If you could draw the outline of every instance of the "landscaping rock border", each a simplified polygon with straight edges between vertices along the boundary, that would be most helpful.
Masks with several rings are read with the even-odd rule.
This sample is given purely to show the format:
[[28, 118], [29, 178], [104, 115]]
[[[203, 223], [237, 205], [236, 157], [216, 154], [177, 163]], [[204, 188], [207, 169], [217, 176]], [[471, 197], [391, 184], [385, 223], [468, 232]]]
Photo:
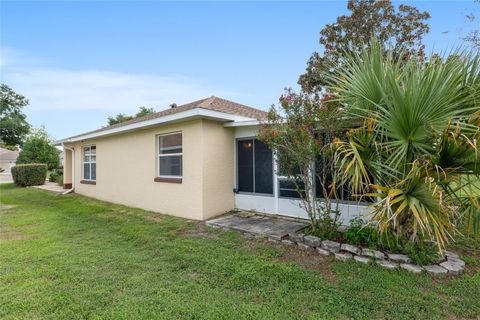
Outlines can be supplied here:
[[367, 264], [374, 262], [378, 265], [387, 269], [394, 270], [402, 269], [417, 274], [424, 272], [433, 276], [460, 275], [464, 270], [465, 266], [465, 262], [461, 260], [458, 254], [450, 251], [446, 250], [444, 254], [445, 258], [440, 261], [436, 264], [425, 266], [421, 266], [413, 264], [408, 256], [403, 254], [388, 254], [380, 251], [367, 248], [362, 248], [346, 243], [341, 243], [330, 240], [322, 240], [318, 237], [310, 235], [305, 235], [301, 233], [288, 234], [288, 239], [281, 240], [281, 243], [291, 246], [296, 245], [302, 250], [314, 250], [319, 254], [325, 256], [334, 255], [335, 259], [343, 262], [352, 261]]

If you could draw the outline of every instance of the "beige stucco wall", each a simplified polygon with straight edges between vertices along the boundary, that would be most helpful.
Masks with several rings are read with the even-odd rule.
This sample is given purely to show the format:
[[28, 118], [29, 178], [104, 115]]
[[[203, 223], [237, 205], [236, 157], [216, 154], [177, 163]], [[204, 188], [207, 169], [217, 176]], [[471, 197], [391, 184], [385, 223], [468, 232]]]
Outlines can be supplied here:
[[234, 173], [234, 128], [225, 128], [217, 122], [207, 121], [203, 121], [203, 150], [204, 154], [203, 159], [204, 164], [203, 169], [203, 196], [204, 220], [233, 209], [235, 207], [233, 189], [235, 184]]
[[[122, 134], [68, 145], [75, 147], [75, 192], [98, 199], [191, 219], [202, 220], [222, 213], [234, 208], [233, 181], [233, 133], [231, 129], [224, 128], [222, 123], [199, 119]], [[181, 131], [183, 136], [183, 178], [181, 184], [161, 182], [154, 182], [157, 170], [157, 135]], [[96, 144], [97, 159], [96, 164], [97, 170], [96, 185], [80, 184], [82, 173], [82, 146]]]
[[64, 184], [68, 184], [72, 183], [73, 176], [72, 175], [72, 151], [67, 149], [64, 149], [63, 168], [63, 180]]

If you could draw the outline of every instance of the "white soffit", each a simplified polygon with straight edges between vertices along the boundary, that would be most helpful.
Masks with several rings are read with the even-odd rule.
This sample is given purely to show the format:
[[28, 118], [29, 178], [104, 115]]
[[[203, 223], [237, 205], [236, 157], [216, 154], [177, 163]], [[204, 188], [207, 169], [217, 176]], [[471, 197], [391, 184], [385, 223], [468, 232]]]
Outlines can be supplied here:
[[143, 129], [163, 124], [186, 120], [193, 118], [204, 118], [232, 123], [239, 122], [252, 122], [259, 121], [247, 117], [201, 108], [196, 108], [181, 112], [135, 123], [91, 133], [85, 133], [85, 134], [59, 140], [54, 142], [54, 145], [60, 145], [63, 143], [69, 143], [101, 137], [123, 133], [139, 129]]

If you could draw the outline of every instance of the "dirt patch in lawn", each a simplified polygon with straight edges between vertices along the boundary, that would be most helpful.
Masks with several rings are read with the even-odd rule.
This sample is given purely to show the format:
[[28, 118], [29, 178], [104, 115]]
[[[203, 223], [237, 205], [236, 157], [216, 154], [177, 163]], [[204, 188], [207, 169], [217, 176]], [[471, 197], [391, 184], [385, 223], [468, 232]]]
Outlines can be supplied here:
[[118, 218], [124, 216], [133, 216], [142, 218], [148, 221], [156, 222], [160, 222], [163, 221], [164, 216], [162, 214], [148, 213], [138, 212], [121, 209], [117, 210], [114, 210], [106, 211], [99, 214], [103, 217], [110, 218]]
[[468, 249], [465, 249], [461, 250], [456, 250], [456, 251], [466, 263], [464, 273], [468, 275], [472, 275], [476, 274], [480, 272], [480, 251], [478, 250]]
[[199, 237], [215, 239], [220, 239], [218, 235], [217, 234], [212, 232], [208, 232], [206, 226], [204, 222], [199, 221], [195, 223], [195, 227], [193, 229], [187, 230], [181, 233], [182, 236], [193, 237]]
[[40, 223], [37, 223], [33, 224], [29, 224], [20, 226], [17, 228], [21, 231], [25, 231], [35, 229], [43, 226], [44, 225]]
[[35, 237], [19, 232], [10, 226], [6, 224], [0, 224], [0, 243], [3, 242], [15, 240], [20, 240], [31, 239]]
[[336, 283], [336, 274], [331, 269], [331, 259], [320, 255], [313, 250], [306, 250], [308, 251], [301, 250], [296, 246], [286, 246], [279, 242], [272, 242], [265, 239], [253, 238], [249, 235], [246, 235], [244, 247], [245, 245], [249, 251], [253, 251], [259, 254], [263, 254], [267, 250], [275, 250], [277, 256], [273, 259], [281, 263], [292, 263], [300, 265], [307, 269], [319, 273], [324, 276], [327, 282], [332, 283]]
[[10, 209], [15, 207], [15, 205], [8, 205], [0, 204], [0, 214], [4, 214], [7, 212], [4, 212]]
[[150, 215], [142, 216], [143, 217], [147, 220], [149, 221], [156, 222], [160, 222], [164, 220], [163, 217], [164, 216], [160, 214], [156, 215], [152, 215], [154, 214]]

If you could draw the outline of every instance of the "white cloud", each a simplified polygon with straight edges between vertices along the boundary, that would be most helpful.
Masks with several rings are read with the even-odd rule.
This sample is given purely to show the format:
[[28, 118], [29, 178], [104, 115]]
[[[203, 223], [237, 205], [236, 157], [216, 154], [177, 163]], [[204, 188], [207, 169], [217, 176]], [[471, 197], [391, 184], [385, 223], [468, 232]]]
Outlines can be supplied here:
[[172, 76], [157, 76], [98, 71], [84, 71], [36, 69], [21, 71], [11, 71], [6, 76], [6, 83], [30, 99], [30, 105], [36, 109], [47, 110], [64, 109], [62, 110], [99, 109], [121, 111], [135, 110], [137, 106], [146, 106], [158, 108], [166, 107], [173, 102], [181, 103], [221, 93], [214, 92], [209, 88], [186, 77]]
[[29, 98], [30, 102], [29, 108], [36, 111], [63, 110], [82, 110], [97, 109], [121, 112], [133, 112], [140, 106], [152, 107], [158, 110], [165, 108], [173, 102], [179, 104], [207, 97], [213, 94], [231, 96], [236, 94], [212, 88], [198, 81], [185, 76], [169, 75], [154, 75], [103, 71], [99, 70], [72, 70], [53, 68], [43, 66], [39, 67], [30, 61], [22, 60], [22, 54], [15, 54], [15, 50], [6, 50], [2, 48], [0, 57], [2, 72], [1, 81], [12, 87], [16, 91]]
[[5, 71], [10, 67], [24, 65], [22, 66], [31, 65], [36, 65], [38, 66], [44, 64], [45, 61], [40, 60], [40, 59], [29, 56], [25, 51], [10, 47], [0, 46], [0, 67], [2, 67], [2, 71], [0, 74], [2, 80], [3, 80]]
[[19, 54], [15, 52], [15, 50], [8, 48], [4, 47], [0, 47], [0, 67], [3, 67], [9, 64], [13, 64], [15, 58], [14, 57]]

